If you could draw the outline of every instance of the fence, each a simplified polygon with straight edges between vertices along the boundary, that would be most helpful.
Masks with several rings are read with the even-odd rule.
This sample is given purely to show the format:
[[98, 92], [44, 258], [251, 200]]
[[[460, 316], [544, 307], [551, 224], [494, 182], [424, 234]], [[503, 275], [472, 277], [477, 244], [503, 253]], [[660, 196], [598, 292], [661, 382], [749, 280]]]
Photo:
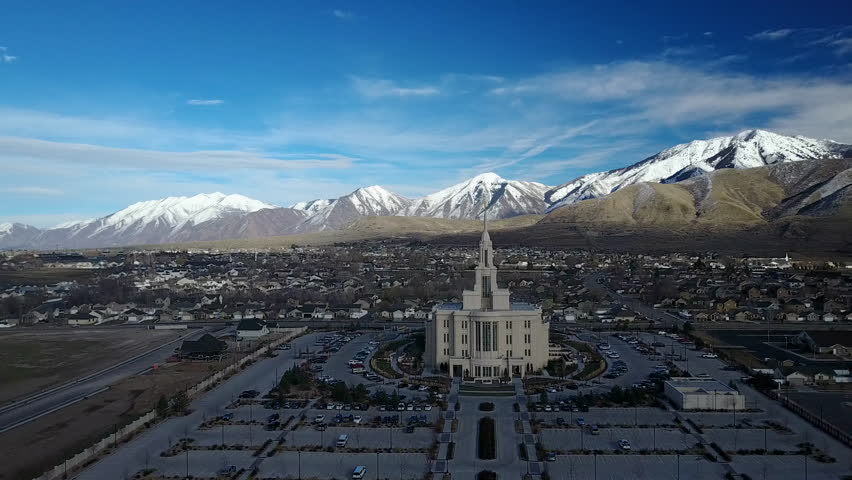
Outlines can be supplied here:
[[[90, 446], [84, 450], [44, 473], [33, 480], [53, 480], [67, 477], [67, 471], [83, 466], [111, 447], [117, 446], [119, 442], [131, 436], [145, 425], [157, 419], [157, 413], [154, 409]], [[276, 339], [216, 373], [203, 380], [186, 391], [188, 397], [192, 397], [221, 381], [231, 374], [239, 370], [247, 363], [253, 361], [278, 346], [305, 332], [306, 327], [301, 327], [280, 338]]]
[[843, 443], [847, 446], [852, 447], [852, 435], [829, 422], [824, 420], [786, 395], [780, 394], [775, 391], [771, 391], [770, 396], [777, 399], [787, 408], [791, 410], [807, 421], [821, 429]]

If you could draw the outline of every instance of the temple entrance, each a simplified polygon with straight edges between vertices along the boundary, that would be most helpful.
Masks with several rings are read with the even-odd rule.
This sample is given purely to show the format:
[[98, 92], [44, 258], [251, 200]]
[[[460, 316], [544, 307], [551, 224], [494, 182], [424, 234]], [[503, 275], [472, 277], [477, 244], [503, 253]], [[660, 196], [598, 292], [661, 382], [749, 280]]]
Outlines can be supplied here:
[[462, 375], [462, 366], [460, 365], [453, 365], [452, 370], [452, 376], [455, 377], [461, 377]]

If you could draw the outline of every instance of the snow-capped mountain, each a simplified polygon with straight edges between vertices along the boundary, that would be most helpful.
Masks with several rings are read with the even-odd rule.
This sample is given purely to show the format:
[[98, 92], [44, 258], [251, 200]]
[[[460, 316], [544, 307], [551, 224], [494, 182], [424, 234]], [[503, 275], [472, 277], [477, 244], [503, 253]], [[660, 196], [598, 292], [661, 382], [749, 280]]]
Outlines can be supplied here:
[[[302, 232], [339, 229], [359, 218], [369, 216], [387, 216], [392, 215], [411, 204], [411, 200], [377, 185], [362, 187], [344, 196], [331, 200], [323, 207], [318, 209], [297, 229]], [[304, 210], [308, 211], [320, 202], [326, 202], [323, 200], [316, 200], [304, 203]]]
[[852, 153], [852, 145], [846, 145], [827, 140], [820, 140], [799, 136], [786, 136], [762, 130], [748, 130], [733, 136], [694, 141], [669, 148], [630, 166], [605, 172], [587, 174], [548, 191], [545, 197], [550, 210], [582, 200], [606, 195], [626, 186], [642, 182], [654, 182], [671, 183], [716, 170], [727, 168], [741, 169], [781, 163], [824, 158], [841, 158]]
[[81, 247], [160, 243], [196, 239], [206, 226], [211, 226], [218, 222], [266, 209], [273, 209], [278, 207], [237, 194], [227, 195], [218, 192], [210, 194], [201, 194], [190, 197], [172, 197], [156, 200], [140, 202], [107, 216], [91, 220], [65, 223], [55, 228], [43, 231], [36, 240], [37, 244], [45, 246]]
[[550, 187], [539, 183], [504, 179], [494, 173], [484, 173], [458, 184], [416, 200], [408, 207], [397, 214], [403, 216], [414, 216], [459, 219], [468, 219], [481, 218], [485, 199], [489, 199], [489, 217], [497, 219], [526, 214], [542, 214], [547, 206], [544, 199], [544, 194]]
[[38, 228], [20, 223], [0, 223], [0, 248], [7, 248], [11, 249], [18, 248], [23, 248], [32, 244], [33, 240], [42, 232]]

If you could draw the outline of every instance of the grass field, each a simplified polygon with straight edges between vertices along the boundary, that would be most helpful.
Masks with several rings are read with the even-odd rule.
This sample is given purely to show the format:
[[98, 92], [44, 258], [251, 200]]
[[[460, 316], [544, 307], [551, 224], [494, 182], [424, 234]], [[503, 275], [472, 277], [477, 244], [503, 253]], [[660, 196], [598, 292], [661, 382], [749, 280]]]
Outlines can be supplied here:
[[0, 332], [0, 403], [83, 376], [162, 344], [181, 335], [174, 331], [135, 329], [86, 329], [45, 330], [23, 329]]

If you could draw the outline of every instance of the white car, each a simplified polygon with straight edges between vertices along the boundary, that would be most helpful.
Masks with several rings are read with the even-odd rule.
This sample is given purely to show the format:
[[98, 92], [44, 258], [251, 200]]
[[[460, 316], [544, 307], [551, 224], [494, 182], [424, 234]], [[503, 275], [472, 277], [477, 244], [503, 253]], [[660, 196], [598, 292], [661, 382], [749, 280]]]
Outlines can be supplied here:
[[314, 419], [314, 423], [319, 424], [319, 423], [323, 423], [325, 419], [325, 416], [323, 415], [316, 415]]
[[702, 358], [713, 359], [719, 358], [718, 357], [718, 355], [713, 353], [705, 353], [701, 355]]
[[356, 415], [355, 417], [354, 415], [353, 421], [356, 425], [361, 424], [362, 420], [362, 416], [358, 415]]

